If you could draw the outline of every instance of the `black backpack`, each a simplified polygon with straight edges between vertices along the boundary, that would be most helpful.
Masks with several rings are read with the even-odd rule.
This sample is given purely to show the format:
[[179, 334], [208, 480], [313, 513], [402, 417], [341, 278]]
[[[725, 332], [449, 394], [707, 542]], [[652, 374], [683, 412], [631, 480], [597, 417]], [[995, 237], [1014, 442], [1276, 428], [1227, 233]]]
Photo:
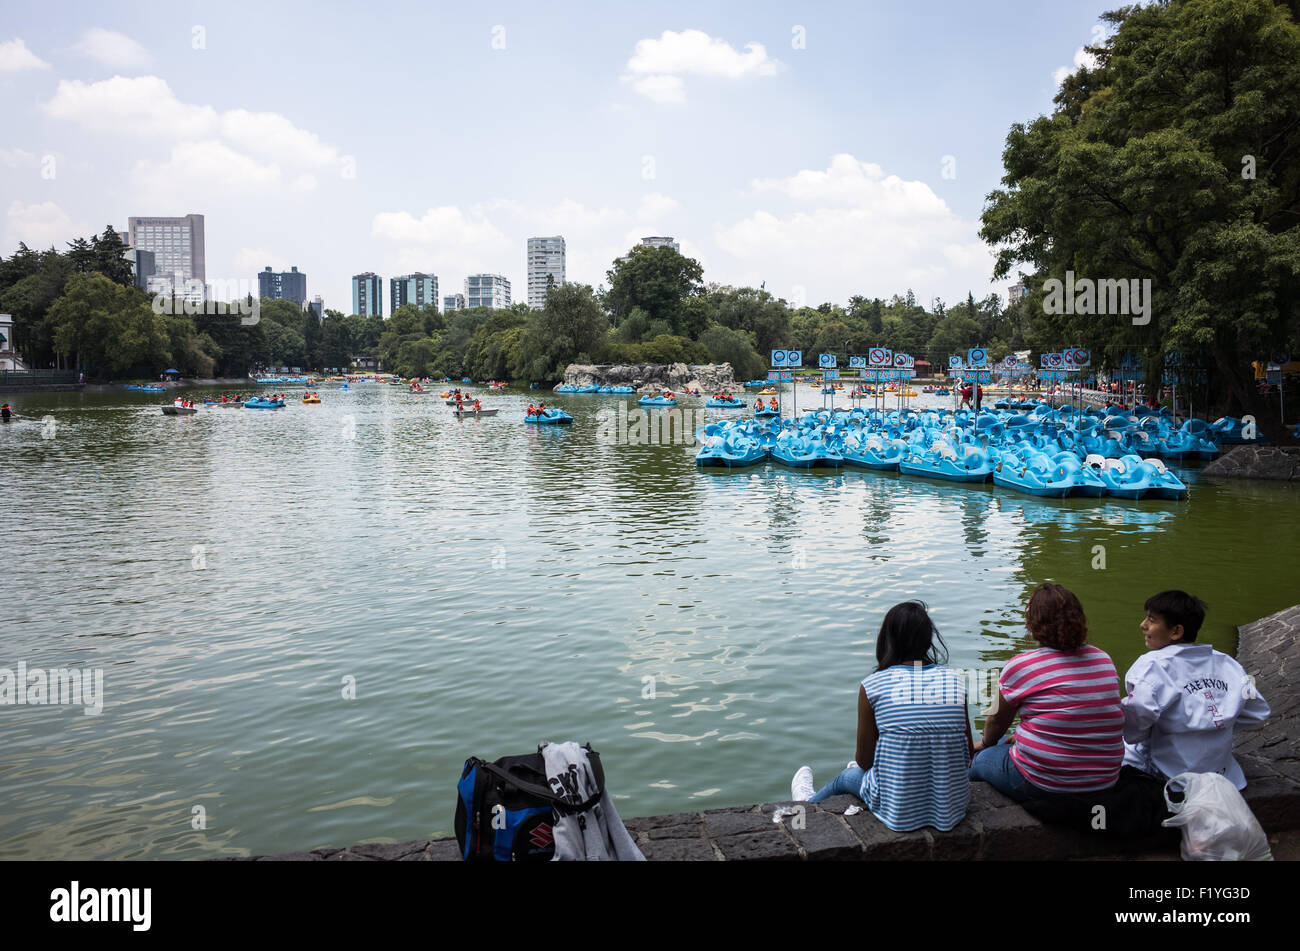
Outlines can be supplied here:
[[596, 792], [586, 802], [576, 803], [552, 790], [548, 783], [541, 749], [536, 753], [503, 757], [491, 763], [474, 756], [467, 759], [459, 783], [454, 829], [464, 860], [529, 861], [551, 861], [555, 853], [553, 823], [560, 816], [583, 812], [597, 804], [604, 792], [605, 780], [599, 756], [588, 744], [586, 748], [597, 787]]

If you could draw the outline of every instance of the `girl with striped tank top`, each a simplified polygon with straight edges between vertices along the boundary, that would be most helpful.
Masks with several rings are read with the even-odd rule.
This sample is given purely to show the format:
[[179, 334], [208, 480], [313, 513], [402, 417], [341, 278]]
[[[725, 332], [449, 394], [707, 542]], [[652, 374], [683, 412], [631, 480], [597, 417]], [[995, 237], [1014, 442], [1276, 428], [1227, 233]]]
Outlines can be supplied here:
[[814, 794], [813, 771], [805, 765], [795, 774], [791, 787], [793, 800], [819, 802], [838, 794], [857, 795], [883, 824], [894, 831], [911, 831], [928, 825], [947, 832], [963, 819], [970, 800], [969, 766], [972, 747], [964, 680], [946, 666], [947, 651], [922, 602], [910, 601], [895, 606], [885, 615], [876, 644], [877, 668], [859, 685], [856, 759], [832, 781]]
[[[1035, 590], [1025, 611], [1026, 628], [1040, 646], [1011, 658], [999, 677], [999, 691], [970, 770], [970, 779], [985, 781], [1017, 802], [1057, 793], [1084, 793], [1110, 788], [1117, 780], [1123, 758], [1123, 714], [1118, 675], [1110, 656], [1087, 643], [1086, 618], [1077, 596], [1058, 584], [1042, 584]], [[999, 743], [1018, 713], [1020, 720], [1012, 746], [1009, 740]]]

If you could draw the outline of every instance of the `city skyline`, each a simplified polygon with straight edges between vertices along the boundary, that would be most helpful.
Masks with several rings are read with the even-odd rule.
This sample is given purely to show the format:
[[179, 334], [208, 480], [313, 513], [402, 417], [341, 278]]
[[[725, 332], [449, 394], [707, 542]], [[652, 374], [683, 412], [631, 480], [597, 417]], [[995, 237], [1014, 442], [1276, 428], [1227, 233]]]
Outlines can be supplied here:
[[[385, 16], [407, 23], [378, 70], [319, 70], [321, 62], [345, 61], [353, 41], [380, 34], [368, 19], [332, 9], [303, 16], [299, 5], [200, 4], [181, 10], [69, 2], [56, 23], [35, 8], [11, 9], [0, 39], [0, 98], [10, 122], [0, 152], [0, 252], [63, 245], [143, 210], [160, 216], [204, 212], [209, 280], [248, 280], [268, 265], [278, 272], [298, 263], [327, 301], [348, 301], [358, 263], [385, 275], [435, 271], [450, 289], [472, 273], [498, 273], [525, 288], [518, 250], [531, 235], [564, 235], [566, 280], [600, 286], [613, 262], [646, 235], [678, 234], [683, 253], [700, 261], [706, 281], [766, 288], [795, 306], [914, 291], [922, 301], [1006, 292], [1013, 280], [991, 284], [992, 250], [979, 239], [979, 213], [1002, 175], [1001, 154], [1010, 125], [1049, 110], [1060, 80], [1081, 62], [1099, 27], [1096, 1], [1068, 0], [1049, 9], [1016, 1], [995, 16], [953, 3], [918, 16], [913, 6], [793, 12], [764, 4], [741, 11], [699, 10], [677, 2], [617, 14], [583, 3], [554, 14], [510, 2], [487, 15], [464, 9], [430, 10], [408, 3], [384, 3]], [[486, 113], [529, 149], [450, 145], [449, 130], [474, 127]], [[516, 95], [544, 76], [548, 101], [564, 102], [564, 124]], [[422, 128], [403, 120], [412, 95], [436, 102], [437, 120]], [[357, 136], [349, 117], [364, 108], [385, 135]], [[1004, 48], [1008, 23], [1016, 23], [1017, 56], [988, 59], [987, 50]], [[419, 55], [430, 29], [447, 39], [433, 63]], [[284, 76], [309, 73], [313, 84], [285, 83]], [[254, 13], [265, 29], [246, 30]], [[300, 42], [278, 44], [287, 31]]]

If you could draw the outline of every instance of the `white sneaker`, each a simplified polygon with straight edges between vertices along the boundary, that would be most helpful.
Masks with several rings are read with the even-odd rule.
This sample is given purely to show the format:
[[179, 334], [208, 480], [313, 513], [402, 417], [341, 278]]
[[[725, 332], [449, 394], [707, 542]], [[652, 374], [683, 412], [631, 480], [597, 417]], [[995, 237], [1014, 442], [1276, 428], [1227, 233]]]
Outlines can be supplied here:
[[813, 773], [810, 767], [805, 765], [799, 768], [792, 779], [791, 786], [791, 801], [808, 801], [816, 792]]
[[847, 765], [845, 769], [856, 769], [860, 767], [856, 760], [850, 760]]

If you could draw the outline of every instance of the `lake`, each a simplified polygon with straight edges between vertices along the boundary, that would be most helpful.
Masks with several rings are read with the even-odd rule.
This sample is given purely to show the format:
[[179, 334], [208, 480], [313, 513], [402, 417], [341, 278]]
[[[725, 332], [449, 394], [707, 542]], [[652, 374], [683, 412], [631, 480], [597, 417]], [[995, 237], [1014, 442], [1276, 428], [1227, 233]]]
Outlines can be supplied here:
[[[0, 428], [5, 596], [1, 668], [102, 670], [102, 712], [69, 705], [4, 705], [0, 772], [0, 857], [54, 859], [207, 858], [450, 835], [463, 760], [531, 751], [542, 740], [588, 740], [602, 754], [610, 790], [625, 817], [786, 799], [793, 770], [808, 762], [824, 783], [854, 755], [857, 682], [874, 667], [874, 635], [887, 608], [911, 597], [928, 602], [955, 667], [991, 671], [1028, 645], [1022, 606], [1037, 583], [1056, 580], [1080, 595], [1094, 642], [1112, 655], [1121, 674], [1142, 651], [1142, 601], [1170, 586], [1198, 593], [1211, 607], [1201, 639], [1234, 652], [1235, 627], [1300, 601], [1300, 498], [1294, 485], [1200, 481], [1195, 466], [1175, 468], [1191, 487], [1188, 501], [1040, 500], [1005, 491], [853, 469], [700, 471], [687, 445], [608, 445], [596, 437], [601, 412], [635, 398], [511, 392], [484, 396], [500, 417], [456, 420], [436, 393], [415, 398], [394, 387], [356, 383], [350, 393], [322, 384], [323, 404], [268, 411], [204, 408], [194, 417], [163, 417], [161, 394], [18, 394], [9, 399], [23, 419]], [[522, 410], [531, 395], [573, 414], [571, 428], [524, 426]], [[822, 403], [802, 387], [800, 407]]]

